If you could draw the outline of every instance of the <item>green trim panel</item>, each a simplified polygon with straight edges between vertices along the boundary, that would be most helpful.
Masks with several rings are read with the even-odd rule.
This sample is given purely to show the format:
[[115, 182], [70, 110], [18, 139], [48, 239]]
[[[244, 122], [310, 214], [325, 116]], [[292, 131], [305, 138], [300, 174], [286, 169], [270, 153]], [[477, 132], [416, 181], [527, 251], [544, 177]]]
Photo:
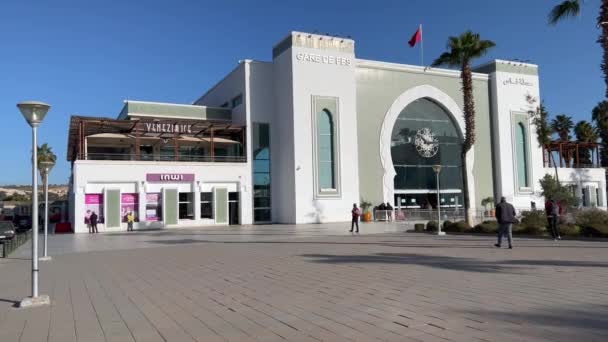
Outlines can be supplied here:
[[107, 228], [119, 228], [121, 223], [120, 210], [120, 190], [116, 189], [106, 190], [105, 201], [106, 215], [105, 219]]
[[119, 116], [120, 119], [125, 119], [129, 116], [156, 116], [168, 118], [173, 117], [177, 117], [200, 120], [218, 120], [231, 121], [232, 117], [232, 113], [230, 109], [224, 108], [208, 107], [204, 106], [163, 103], [131, 102], [126, 102]]
[[164, 192], [163, 199], [164, 209], [163, 207], [165, 225], [174, 225], [178, 224], [178, 194], [177, 189], [165, 189]]
[[216, 223], [221, 224], [228, 224], [228, 190], [225, 188], [214, 188], [214, 199], [215, 215], [216, 213], [215, 219]]

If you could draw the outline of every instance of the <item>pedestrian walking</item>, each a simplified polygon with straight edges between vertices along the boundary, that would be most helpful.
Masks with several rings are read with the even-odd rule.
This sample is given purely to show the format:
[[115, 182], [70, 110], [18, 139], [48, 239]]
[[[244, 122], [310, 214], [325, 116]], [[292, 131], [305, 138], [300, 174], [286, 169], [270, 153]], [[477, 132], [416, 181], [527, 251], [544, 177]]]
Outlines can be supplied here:
[[359, 217], [361, 214], [361, 210], [358, 208], [356, 202], [354, 205], [353, 203], [353, 208], [351, 211], [352, 219], [350, 232], [353, 232], [354, 227], [356, 226], [356, 233], [359, 233]]
[[92, 228], [90, 220], [91, 213], [88, 209], [85, 216], [85, 223], [87, 226], [89, 234], [90, 233], [92, 233]]
[[554, 241], [561, 240], [561, 237], [559, 233], [558, 222], [559, 224], [559, 217], [562, 213], [562, 209], [561, 204], [553, 199], [545, 204], [545, 211], [547, 218], [550, 231], [552, 235]]
[[134, 217], [133, 213], [130, 211], [127, 215], [127, 226], [128, 224], [127, 230], [129, 231], [133, 231], [133, 227]]
[[499, 226], [498, 233], [498, 240], [494, 247], [500, 248], [501, 246], [503, 236], [506, 236], [508, 240], [508, 248], [512, 250], [512, 225], [515, 221], [516, 212], [512, 204], [508, 203], [505, 197], [502, 197], [500, 203], [496, 206], [496, 210], [495, 212], [497, 221]]
[[98, 233], [97, 223], [98, 221], [98, 215], [93, 211], [90, 217], [90, 221], [92, 233]]

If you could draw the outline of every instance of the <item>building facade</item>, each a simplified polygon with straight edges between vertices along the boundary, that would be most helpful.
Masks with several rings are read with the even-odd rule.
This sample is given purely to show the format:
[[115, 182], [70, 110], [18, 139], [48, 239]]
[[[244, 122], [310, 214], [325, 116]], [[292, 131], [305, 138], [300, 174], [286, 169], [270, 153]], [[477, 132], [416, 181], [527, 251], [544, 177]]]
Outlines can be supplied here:
[[[68, 158], [72, 163], [71, 196], [75, 232], [87, 231], [88, 216], [94, 211], [104, 222], [98, 226], [108, 231], [126, 229], [125, 216], [130, 211], [136, 214], [136, 228], [167, 228], [185, 226], [266, 223], [314, 223], [347, 221], [353, 204], [365, 200], [375, 204], [389, 202], [394, 208], [463, 208], [463, 173], [467, 172], [471, 214], [480, 209], [483, 198], [505, 196], [520, 209], [542, 204], [539, 180], [552, 169], [546, 168], [547, 152], [538, 146], [530, 115], [540, 101], [538, 67], [531, 64], [498, 60], [477, 67], [473, 76], [476, 116], [476, 143], [467, 155], [466, 170], [461, 165], [460, 155], [465, 130], [460, 76], [458, 71], [356, 59], [354, 40], [293, 31], [273, 47], [273, 59], [269, 62], [245, 60], [191, 105], [127, 101], [117, 118], [71, 117]], [[579, 196], [587, 196], [588, 206], [605, 207], [605, 171], [588, 165], [584, 169], [573, 165], [572, 170], [561, 169], [560, 179], [572, 183]], [[441, 165], [439, 199], [434, 165]]]

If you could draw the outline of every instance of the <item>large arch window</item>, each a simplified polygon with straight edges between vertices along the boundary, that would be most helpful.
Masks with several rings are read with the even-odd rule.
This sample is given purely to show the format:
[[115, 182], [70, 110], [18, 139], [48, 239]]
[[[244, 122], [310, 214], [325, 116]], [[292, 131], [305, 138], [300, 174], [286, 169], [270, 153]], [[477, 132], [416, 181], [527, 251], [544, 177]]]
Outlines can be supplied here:
[[[394, 125], [391, 138], [391, 155], [396, 174], [394, 179], [395, 205], [403, 207], [436, 207], [438, 202], [444, 207], [461, 207], [463, 203], [462, 193], [463, 189], [462, 170], [461, 164], [462, 140], [457, 124], [449, 113], [440, 105], [428, 98], [421, 98], [412, 102], [401, 111]], [[441, 165], [440, 180], [441, 196], [438, 200], [436, 194], [437, 188], [436, 175], [433, 169], [433, 165]]]
[[334, 191], [336, 188], [335, 165], [335, 152], [334, 121], [331, 111], [324, 109], [317, 113], [317, 137], [318, 179], [319, 187], [321, 191]]
[[523, 123], [519, 121], [515, 128], [515, 150], [517, 170], [517, 180], [519, 188], [529, 188], [528, 165], [528, 153], [526, 137], [526, 129]]

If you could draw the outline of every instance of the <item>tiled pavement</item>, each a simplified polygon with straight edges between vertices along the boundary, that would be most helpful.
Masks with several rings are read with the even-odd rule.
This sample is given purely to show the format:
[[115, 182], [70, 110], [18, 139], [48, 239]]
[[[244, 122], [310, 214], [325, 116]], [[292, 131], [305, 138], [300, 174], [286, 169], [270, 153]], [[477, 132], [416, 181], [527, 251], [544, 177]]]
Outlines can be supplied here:
[[351, 236], [338, 225], [320, 226], [270, 226], [139, 232], [114, 234], [53, 236], [50, 241], [52, 261], [41, 263], [41, 293], [50, 295], [53, 305], [34, 309], [13, 309], [13, 304], [29, 294], [29, 246], [24, 246], [8, 259], [0, 259], [0, 341], [303, 341], [608, 341], [608, 242], [574, 241], [517, 240], [515, 250], [495, 249], [491, 237], [452, 236], [440, 237], [401, 232], [403, 227], [383, 225], [363, 225], [366, 231], [386, 233]]

